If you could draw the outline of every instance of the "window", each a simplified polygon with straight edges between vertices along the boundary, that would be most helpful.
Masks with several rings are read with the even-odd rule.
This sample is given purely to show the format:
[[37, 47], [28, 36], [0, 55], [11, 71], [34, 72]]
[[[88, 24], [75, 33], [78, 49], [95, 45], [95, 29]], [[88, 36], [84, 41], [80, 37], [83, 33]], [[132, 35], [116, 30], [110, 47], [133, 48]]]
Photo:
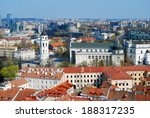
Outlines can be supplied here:
[[86, 81], [89, 82], [89, 80]]
[[135, 75], [136, 77], [136, 74]]
[[126, 86], [128, 86], [128, 83], [126, 83]]
[[83, 81], [86, 82], [86, 80]]
[[134, 84], [137, 85], [136, 81]]
[[74, 75], [74, 78], [76, 78], [76, 75]]
[[86, 76], [89, 78], [89, 75]]
[[88, 56], [89, 59], [91, 59], [91, 56]]
[[88, 49], [86, 49], [86, 52], [88, 52]]
[[96, 75], [93, 76], [96, 77]]
[[86, 78], [86, 75], [84, 75], [84, 78]]
[[119, 86], [121, 86], [121, 83], [119, 83]]
[[138, 75], [141, 76], [141, 74]]
[[81, 82], [82, 84], [82, 79]]
[[94, 80], [91, 80], [91, 84], [93, 81]]
[[77, 80], [77, 83], [79, 83], [79, 80]]
[[94, 59], [94, 56], [92, 56], [92, 59]]
[[72, 78], [72, 74], [70, 77]]
[[67, 74], [67, 79], [69, 77]]
[[141, 51], [141, 55], [143, 53], [142, 49]]
[[101, 59], [101, 56], [99, 56], [99, 59]]
[[118, 86], [117, 82], [115, 85]]
[[92, 74], [91, 77], [93, 77]]
[[95, 52], [97, 52], [97, 49], [95, 49]]
[[134, 79], [137, 80], [137, 78]]
[[74, 81], [71, 80], [70, 82], [72, 83]]
[[79, 76], [82, 78], [82, 75]]
[[122, 85], [124, 86], [126, 84], [123, 83]]

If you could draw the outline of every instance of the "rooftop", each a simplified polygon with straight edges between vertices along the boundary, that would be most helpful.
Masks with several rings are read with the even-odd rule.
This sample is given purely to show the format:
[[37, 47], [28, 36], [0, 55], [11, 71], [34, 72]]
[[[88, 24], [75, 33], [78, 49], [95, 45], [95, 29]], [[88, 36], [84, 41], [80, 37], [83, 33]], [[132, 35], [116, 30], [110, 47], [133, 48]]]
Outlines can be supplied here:
[[66, 73], [97, 73], [102, 72], [106, 69], [103, 67], [68, 67], [64, 68], [63, 72]]
[[18, 87], [24, 84], [25, 84], [29, 83], [25, 80], [27, 79], [22, 78], [21, 79], [10, 81], [12, 87]]
[[71, 44], [71, 48], [107, 48], [107, 49], [111, 47], [112, 45], [113, 47], [113, 43], [111, 42], [107, 42], [99, 43], [93, 42], [95, 43], [73, 43]]

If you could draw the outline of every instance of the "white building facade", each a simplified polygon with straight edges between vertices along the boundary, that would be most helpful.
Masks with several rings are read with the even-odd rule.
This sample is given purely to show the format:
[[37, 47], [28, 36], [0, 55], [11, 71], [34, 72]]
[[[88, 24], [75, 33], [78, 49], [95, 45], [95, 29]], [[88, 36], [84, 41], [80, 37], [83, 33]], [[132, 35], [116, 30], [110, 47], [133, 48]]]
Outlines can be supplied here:
[[15, 57], [22, 60], [26, 61], [30, 60], [34, 60], [36, 57], [35, 50], [33, 49], [21, 49], [23, 50], [19, 50], [19, 51], [15, 53]]
[[[71, 43], [70, 48], [70, 62], [72, 63], [76, 63], [74, 64], [78, 65], [84, 62], [86, 62], [89, 66], [90, 64], [91, 66], [94, 61], [98, 62], [99, 61], [103, 61], [104, 63], [104, 65], [109, 65], [113, 64], [117, 66], [121, 65], [121, 60], [124, 61], [124, 54], [123, 49], [118, 49], [117, 51], [113, 51], [111, 48], [113, 45], [113, 43]], [[116, 60], [117, 57], [117, 62]]]
[[149, 63], [149, 57], [148, 59], [149, 55], [145, 53], [149, 52], [147, 51], [150, 51], [150, 42], [148, 41], [129, 41], [125, 42], [127, 43], [127, 54], [128, 56], [132, 61], [135, 65], [142, 65], [148, 63]]

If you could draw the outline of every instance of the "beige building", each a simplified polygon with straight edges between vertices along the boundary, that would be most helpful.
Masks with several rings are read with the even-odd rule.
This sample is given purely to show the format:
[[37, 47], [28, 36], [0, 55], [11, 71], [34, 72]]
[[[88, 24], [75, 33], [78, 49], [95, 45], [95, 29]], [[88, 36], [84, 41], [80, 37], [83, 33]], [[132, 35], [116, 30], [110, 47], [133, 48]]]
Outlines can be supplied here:
[[80, 89], [86, 86], [91, 86], [91, 85], [99, 87], [103, 81], [104, 81], [102, 76], [103, 76], [102, 72], [104, 71], [104, 68], [90, 67], [72, 67], [68, 68], [64, 68], [63, 75], [63, 81], [67, 81], [67, 79], [70, 83], [74, 84], [76, 89]]
[[13, 58], [15, 54], [15, 53], [18, 49], [18, 48], [14, 46], [15, 47], [5, 46], [7, 47], [3, 46], [0, 46], [0, 57], [4, 57]]

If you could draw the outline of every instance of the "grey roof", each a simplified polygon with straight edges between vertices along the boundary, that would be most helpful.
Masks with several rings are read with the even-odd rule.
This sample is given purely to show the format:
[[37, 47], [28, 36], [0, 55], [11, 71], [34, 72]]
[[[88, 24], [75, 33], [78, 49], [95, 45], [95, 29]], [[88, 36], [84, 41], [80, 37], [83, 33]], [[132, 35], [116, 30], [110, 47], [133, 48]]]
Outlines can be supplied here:
[[114, 45], [113, 44], [112, 42], [104, 42], [102, 43], [73, 43], [71, 44], [71, 48], [109, 48]]

